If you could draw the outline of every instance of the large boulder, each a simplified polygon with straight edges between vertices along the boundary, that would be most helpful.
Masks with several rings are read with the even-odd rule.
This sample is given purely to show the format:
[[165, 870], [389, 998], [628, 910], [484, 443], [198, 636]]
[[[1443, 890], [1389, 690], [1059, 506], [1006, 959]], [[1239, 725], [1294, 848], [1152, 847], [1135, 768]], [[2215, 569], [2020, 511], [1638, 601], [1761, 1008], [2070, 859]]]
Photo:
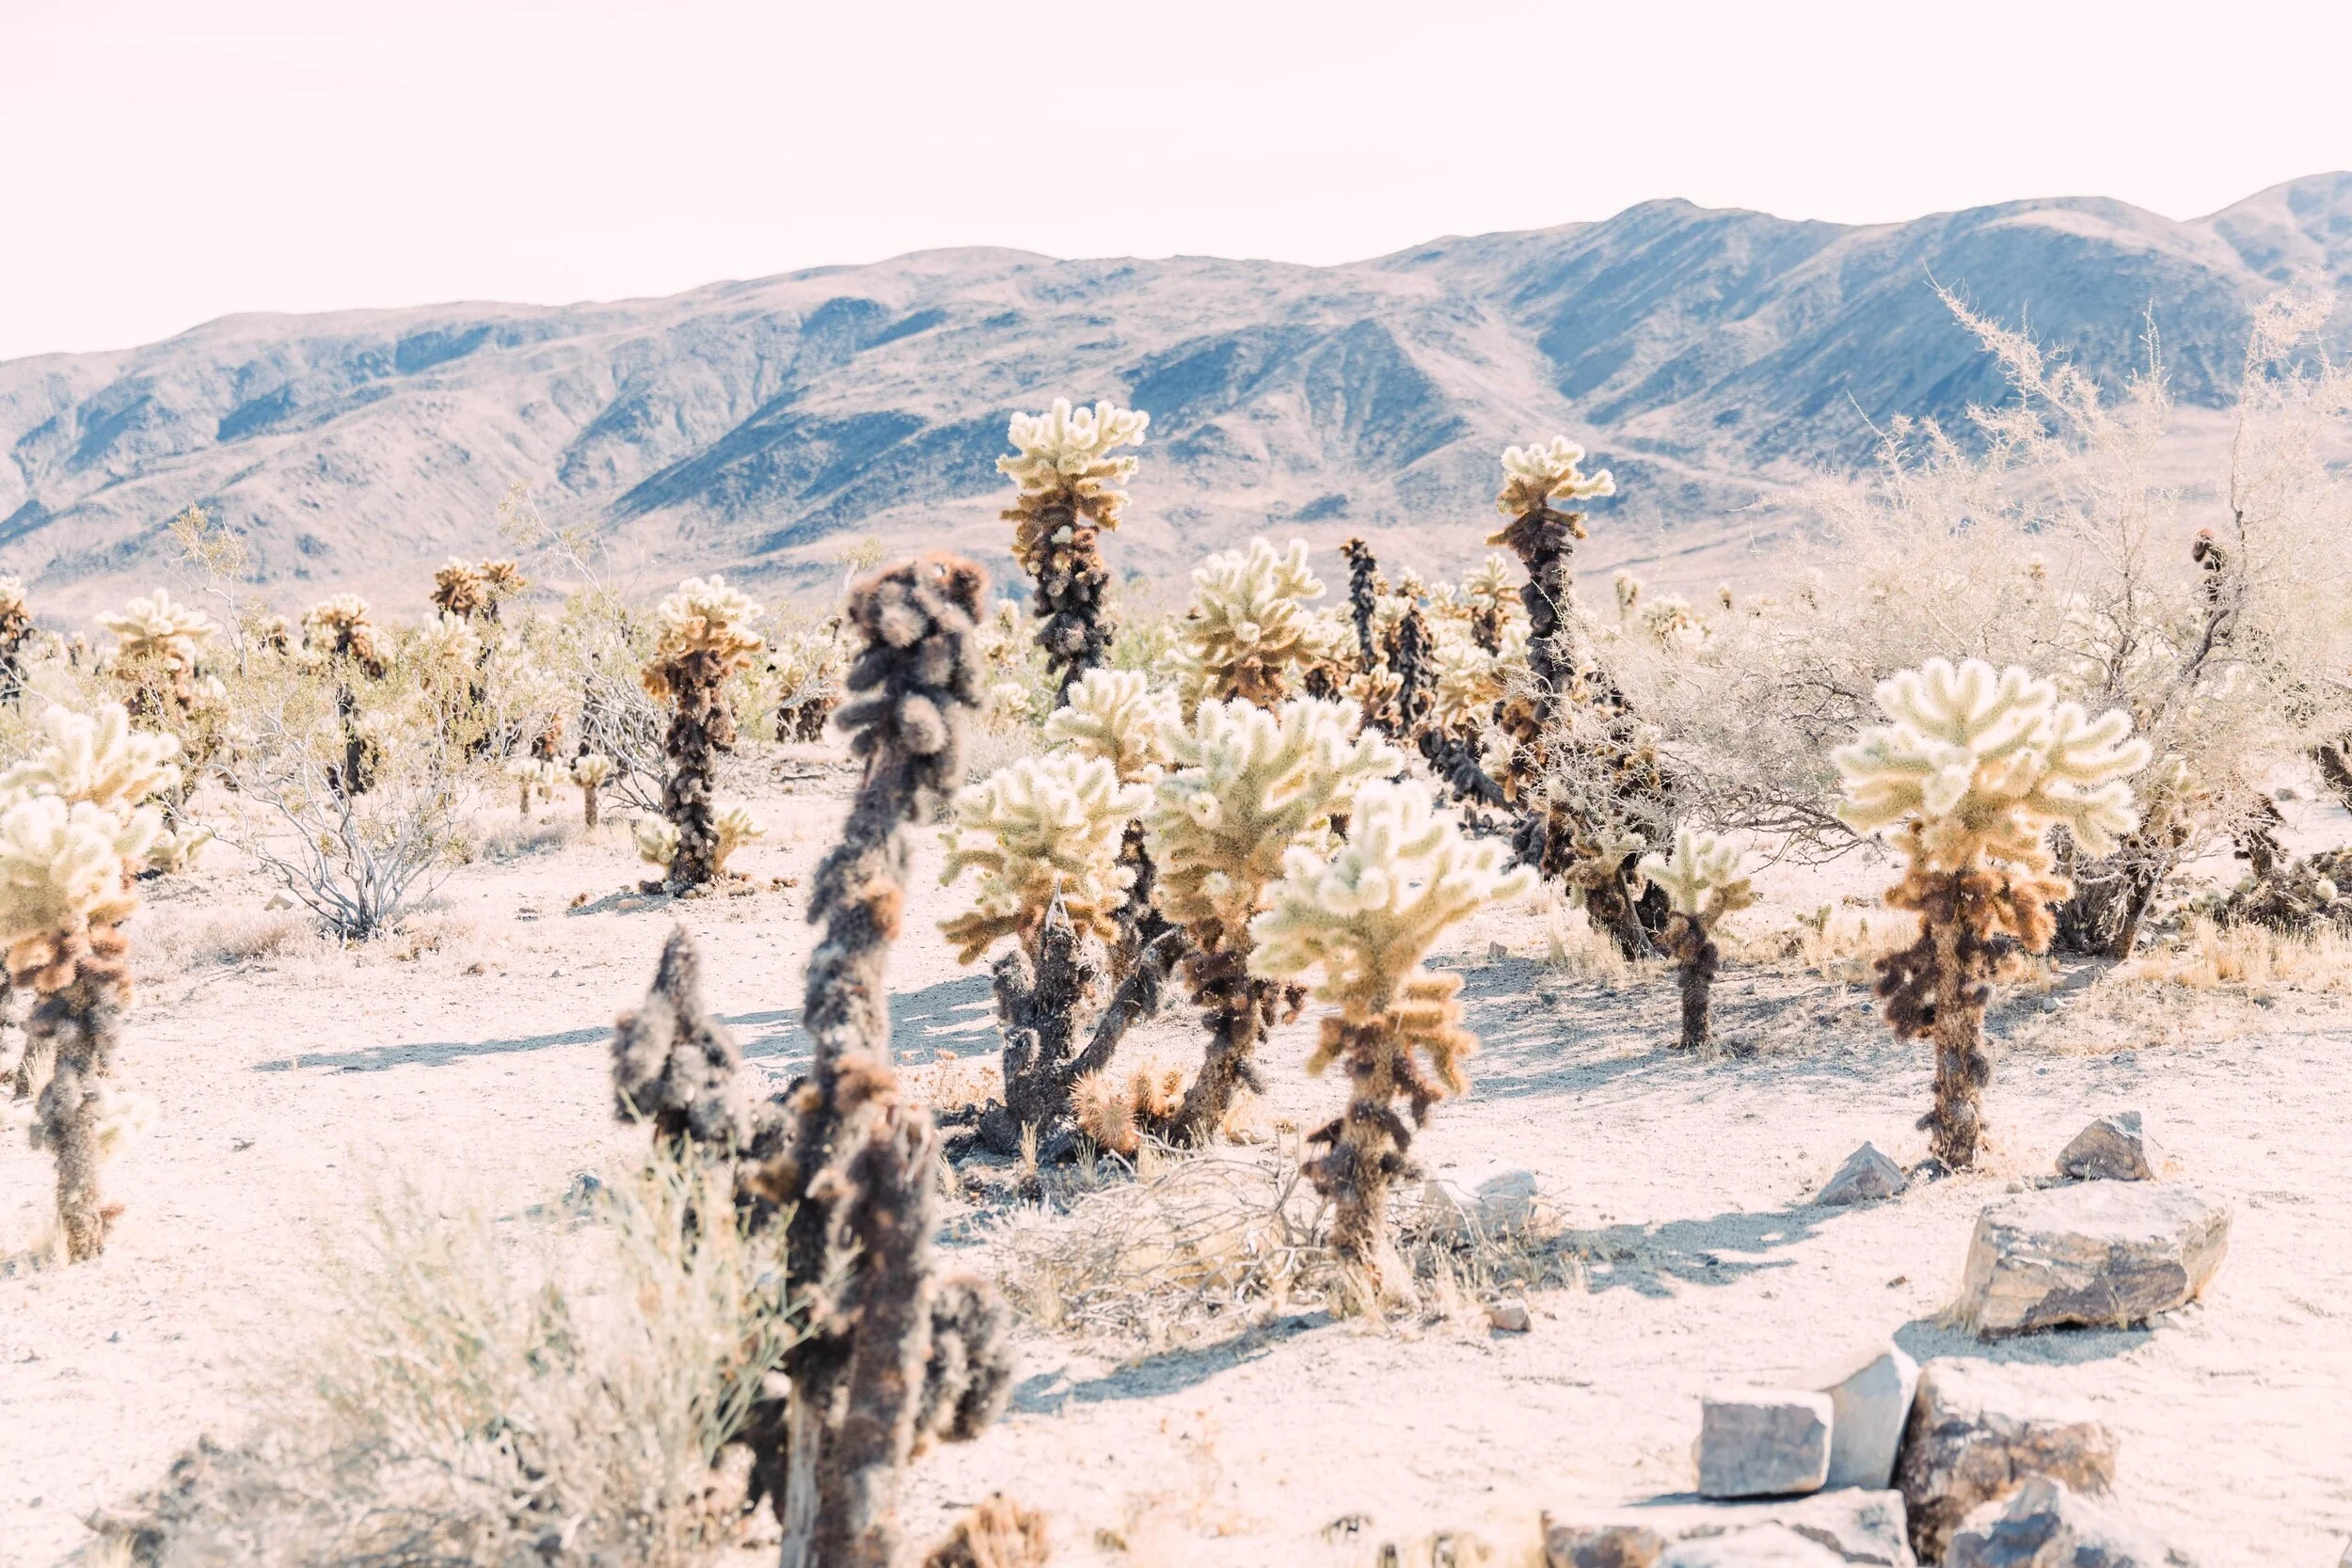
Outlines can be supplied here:
[[1833, 1403], [1831, 1457], [1825, 1486], [1832, 1489], [1850, 1487], [1883, 1489], [1890, 1485], [1905, 1426], [1915, 1399], [1918, 1374], [1917, 1363], [1899, 1348], [1889, 1343], [1850, 1360], [1823, 1391]]
[[2163, 1544], [2107, 1508], [2084, 1498], [2060, 1482], [2039, 1476], [2025, 1482], [2006, 1499], [1984, 1504], [1971, 1513], [1954, 1534], [1943, 1559], [1943, 1568], [2164, 1568], [2168, 1557]]
[[[1786, 1537], [1793, 1535], [1833, 1562], [1853, 1568], [1916, 1568], [1910, 1546], [1903, 1498], [1896, 1492], [1843, 1489], [1789, 1498], [1729, 1503], [1659, 1502], [1618, 1508], [1584, 1509], [1544, 1517], [1546, 1568], [1641, 1568], [1699, 1560], [1677, 1554], [1719, 1550], [1714, 1542], [1762, 1552], [1769, 1546], [1793, 1552]], [[1706, 1560], [1746, 1563], [1750, 1556]], [[1756, 1557], [1753, 1560], [1776, 1562], [1783, 1559]]]
[[1808, 1493], [1821, 1489], [1828, 1473], [1834, 1404], [1829, 1395], [1799, 1390], [1719, 1390], [1705, 1395], [1697, 1451], [1700, 1496], [1711, 1498], [1733, 1498]]
[[1990, 1337], [2071, 1324], [2118, 1327], [2137, 1323], [2195, 1299], [2213, 1277], [2227, 1250], [2231, 1218], [2228, 1207], [2186, 1186], [2093, 1180], [2026, 1194], [1990, 1206], [1979, 1215], [1964, 1268], [1958, 1315], [1978, 1334]]
[[1940, 1563], [1951, 1536], [1975, 1509], [2005, 1498], [2036, 1477], [2061, 1481], [2078, 1494], [2105, 1495], [2115, 1477], [2117, 1444], [2113, 1433], [2082, 1407], [2034, 1397], [1986, 1363], [1938, 1357], [1923, 1367], [1895, 1479], [1907, 1507], [1911, 1544], [1922, 1562]]
[[2140, 1112], [2127, 1111], [2101, 1117], [2090, 1123], [2062, 1149], [2056, 1163], [2058, 1174], [2077, 1180], [2153, 1180], [2163, 1159], [2160, 1148], [2144, 1133]]
[[1907, 1179], [1899, 1164], [1867, 1141], [1849, 1157], [1812, 1200], [1814, 1206], [1839, 1207], [1894, 1197], [1906, 1190]]

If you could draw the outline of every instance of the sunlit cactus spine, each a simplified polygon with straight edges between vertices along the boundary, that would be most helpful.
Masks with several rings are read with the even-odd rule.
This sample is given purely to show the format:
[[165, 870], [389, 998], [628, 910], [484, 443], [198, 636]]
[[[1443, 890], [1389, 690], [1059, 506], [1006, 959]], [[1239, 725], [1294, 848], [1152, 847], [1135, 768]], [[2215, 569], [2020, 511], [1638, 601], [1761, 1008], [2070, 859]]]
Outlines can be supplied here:
[[59, 1226], [70, 1262], [100, 1255], [115, 1211], [103, 1203], [100, 1181], [102, 1163], [137, 1117], [136, 1103], [111, 1082], [120, 1017], [132, 999], [126, 942], [119, 927], [138, 907], [132, 881], [163, 828], [162, 817], [145, 800], [178, 784], [173, 737], [132, 731], [127, 710], [112, 704], [92, 717], [53, 709], [44, 719], [54, 741], [39, 754], [0, 773], [0, 939], [9, 981], [34, 996], [25, 1025], [27, 1061], [47, 1075], [36, 1101], [35, 1142], [55, 1156]]
[[1721, 951], [1714, 940], [1714, 930], [1724, 918], [1757, 901], [1750, 879], [1740, 874], [1740, 852], [1715, 835], [1685, 827], [1678, 829], [1671, 854], [1645, 853], [1635, 867], [1641, 878], [1665, 891], [1671, 913], [1659, 945], [1677, 961], [1681, 1002], [1680, 1048], [1697, 1050], [1711, 1039], [1710, 989], [1721, 963]]
[[25, 660], [29, 647], [38, 635], [38, 629], [30, 614], [25, 587], [22, 579], [13, 576], [0, 576], [0, 701], [11, 706], [20, 706], [26, 683]]
[[1100, 552], [1099, 532], [1116, 529], [1130, 497], [1118, 486], [1135, 473], [1138, 459], [1116, 449], [1142, 443], [1150, 415], [1100, 401], [1089, 410], [1057, 398], [1045, 415], [1013, 415], [1007, 436], [1016, 452], [997, 459], [997, 467], [1019, 486], [1016, 505], [1002, 515], [1016, 525], [1012, 556], [1034, 583], [1038, 645], [1044, 650], [1062, 697], [1081, 675], [1104, 661], [1114, 632], [1104, 600], [1111, 577]]
[[1325, 588], [1309, 568], [1306, 544], [1295, 540], [1279, 554], [1263, 539], [1253, 539], [1247, 551], [1214, 554], [1193, 571], [1190, 605], [1179, 628], [1180, 645], [1170, 659], [1185, 713], [1204, 702], [1240, 700], [1269, 706], [1296, 692], [1305, 670], [1325, 657], [1325, 649], [1308, 602], [1322, 596]]
[[[1049, 716], [1043, 728], [1046, 741], [1109, 763], [1123, 784], [1154, 784], [1170, 760], [1166, 731], [1175, 721], [1175, 705], [1168, 693], [1154, 688], [1140, 671], [1092, 671], [1071, 688], [1065, 705]], [[1119, 933], [1112, 949], [1112, 977], [1123, 987], [1144, 967], [1156, 966], [1161, 973], [1140, 982], [1152, 995], [1176, 954], [1168, 940], [1174, 932], [1152, 902], [1157, 874], [1145, 841], [1144, 826], [1139, 812], [1124, 828], [1119, 861], [1131, 874], [1126, 901], [1118, 914]]]
[[1403, 756], [1377, 735], [1359, 733], [1359, 715], [1353, 702], [1297, 698], [1271, 711], [1244, 701], [1202, 703], [1189, 724], [1170, 732], [1172, 770], [1158, 782], [1145, 820], [1161, 912], [1191, 939], [1184, 967], [1196, 1002], [1203, 1008], [1210, 1036], [1201, 1065], [1166, 1134], [1174, 1141], [1205, 1142], [1222, 1122], [1239, 1089], [1257, 1087], [1254, 1051], [1277, 1019], [1295, 1010], [1299, 994], [1289, 983], [1250, 972], [1251, 925], [1291, 849], [1328, 847], [1333, 816], [1347, 813], [1359, 789], [1403, 767]]
[[1301, 845], [1285, 852], [1283, 876], [1267, 889], [1266, 909], [1251, 920], [1250, 974], [1289, 983], [1317, 974], [1312, 997], [1337, 1009], [1324, 1021], [1311, 1072], [1340, 1061], [1350, 1076], [1349, 1102], [1340, 1117], [1309, 1135], [1324, 1151], [1307, 1164], [1307, 1175], [1334, 1207], [1333, 1244], [1343, 1263], [1359, 1272], [1374, 1299], [1410, 1304], [1416, 1293], [1389, 1236], [1387, 1203], [1391, 1184], [1417, 1173], [1409, 1154], [1412, 1134], [1438, 1099], [1469, 1088], [1461, 1064], [1477, 1041], [1461, 1024], [1460, 975], [1429, 972], [1422, 961], [1445, 929], [1493, 899], [1521, 896], [1534, 882], [1528, 869], [1502, 870], [1503, 847], [1464, 838], [1453, 819], [1436, 809], [1425, 784], [1368, 784], [1354, 799], [1347, 841], [1327, 854]]
[[2055, 928], [2053, 908], [2069, 895], [2047, 843], [2050, 829], [2063, 825], [2088, 854], [2106, 854], [2140, 818], [2127, 778], [2148, 763], [2150, 751], [2120, 709], [2091, 719], [2079, 705], [2058, 702], [2056, 685], [2016, 666], [2000, 671], [1973, 658], [1959, 666], [1935, 658], [1878, 684], [1875, 699], [1890, 721], [1832, 753], [1845, 786], [1838, 816], [1854, 832], [1883, 837], [1907, 855], [1907, 873], [1886, 897], [1893, 907], [1919, 911], [1923, 932], [1911, 949], [1880, 959], [1878, 991], [1899, 1037], [1931, 1037], [1935, 1047], [1935, 1106], [1923, 1120], [1934, 1157], [1955, 1171], [1974, 1165], [1984, 1131], [1979, 1101], [1992, 1069], [1983, 1051], [1982, 1019], [2000, 958], [2010, 944], [2035, 954], [2045, 951]]
[[600, 825], [600, 794], [602, 787], [615, 770], [612, 757], [596, 752], [584, 750], [573, 758], [569, 770], [571, 781], [581, 792], [583, 826], [593, 831]]
[[660, 640], [640, 678], [647, 693], [675, 710], [663, 743], [672, 768], [663, 792], [663, 816], [677, 832], [675, 849], [662, 885], [673, 894], [706, 886], [717, 877], [722, 851], [711, 795], [717, 756], [736, 743], [735, 722], [721, 691], [725, 679], [749, 666], [765, 642], [751, 627], [762, 608], [716, 578], [686, 579], [659, 608]]

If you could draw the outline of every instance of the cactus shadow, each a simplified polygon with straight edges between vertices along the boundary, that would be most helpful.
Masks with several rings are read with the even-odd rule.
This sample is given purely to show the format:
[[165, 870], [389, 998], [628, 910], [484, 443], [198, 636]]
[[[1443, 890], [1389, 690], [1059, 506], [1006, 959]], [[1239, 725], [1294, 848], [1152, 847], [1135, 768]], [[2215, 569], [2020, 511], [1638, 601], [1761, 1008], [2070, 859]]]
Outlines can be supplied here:
[[1585, 1289], [1592, 1293], [1624, 1288], [1651, 1298], [1670, 1298], [1677, 1286], [1719, 1287], [1732, 1285], [1756, 1275], [1794, 1267], [1794, 1260], [1772, 1254], [1805, 1243], [1847, 1211], [1806, 1206], [1767, 1212], [1727, 1212], [1703, 1219], [1672, 1220], [1653, 1225], [1624, 1224], [1564, 1232], [1560, 1245], [1584, 1259]]
[[1923, 1318], [1905, 1324], [1892, 1336], [1897, 1345], [1919, 1363], [1941, 1357], [1973, 1359], [2010, 1365], [2072, 1366], [2114, 1359], [2137, 1350], [2153, 1338], [2154, 1329], [2147, 1325], [2124, 1328], [2092, 1327], [2064, 1327], [1987, 1339], [1936, 1318]]
[[[999, 1046], [991, 978], [985, 972], [958, 974], [914, 990], [894, 992], [889, 999], [893, 1053], [902, 1061], [929, 1061], [938, 1050], [953, 1050], [960, 1057], [996, 1051]], [[794, 1068], [813, 1055], [813, 1045], [801, 1023], [800, 1008], [725, 1016], [723, 1022], [739, 1029], [752, 1026], [760, 1032], [740, 1037], [745, 1057], [773, 1069]]]
[[476, 1041], [439, 1041], [393, 1044], [336, 1052], [299, 1052], [256, 1063], [250, 1070], [276, 1073], [305, 1070], [375, 1071], [402, 1066], [441, 1066], [474, 1057], [501, 1055], [609, 1041], [612, 1031], [608, 1023], [547, 1034]]
[[1066, 1368], [1034, 1373], [1015, 1385], [1010, 1408], [1025, 1414], [1059, 1415], [1067, 1405], [1158, 1399], [1188, 1391], [1220, 1374], [1265, 1357], [1287, 1339], [1337, 1321], [1324, 1311], [1291, 1316], [1252, 1327], [1231, 1338], [1200, 1346], [1159, 1353], [1090, 1378], [1073, 1380]]

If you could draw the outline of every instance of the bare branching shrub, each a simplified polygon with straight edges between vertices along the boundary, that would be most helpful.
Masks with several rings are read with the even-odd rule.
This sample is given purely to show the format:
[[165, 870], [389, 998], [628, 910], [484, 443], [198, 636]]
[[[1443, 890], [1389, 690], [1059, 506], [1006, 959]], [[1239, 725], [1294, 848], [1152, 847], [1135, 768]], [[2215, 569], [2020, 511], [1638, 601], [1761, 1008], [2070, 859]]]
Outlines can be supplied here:
[[208, 1441], [183, 1455], [154, 1490], [95, 1521], [102, 1536], [144, 1568], [335, 1568], [356, 1563], [540, 1568], [622, 1562], [686, 1568], [733, 1538], [744, 1513], [748, 1454], [723, 1459], [792, 1335], [773, 1308], [774, 1248], [712, 1215], [730, 1212], [717, 1175], [660, 1164], [638, 1178], [603, 1184], [576, 1216], [514, 1227], [475, 1202], [447, 1203], [410, 1186], [373, 1193], [356, 1231], [331, 1239], [315, 1336], [250, 1390], [253, 1428], [228, 1445]]

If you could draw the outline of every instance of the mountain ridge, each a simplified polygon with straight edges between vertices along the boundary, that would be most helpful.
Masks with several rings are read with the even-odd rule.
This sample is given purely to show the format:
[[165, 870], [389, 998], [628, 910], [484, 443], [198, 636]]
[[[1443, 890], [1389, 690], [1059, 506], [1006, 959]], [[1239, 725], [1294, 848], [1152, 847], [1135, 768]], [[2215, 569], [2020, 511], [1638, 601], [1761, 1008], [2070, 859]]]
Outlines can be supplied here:
[[441, 555], [495, 550], [497, 502], [515, 483], [531, 486], [552, 517], [588, 524], [644, 582], [718, 568], [779, 593], [832, 578], [838, 536], [875, 532], [893, 547], [953, 544], [1005, 567], [996, 470], [1007, 415], [1061, 395], [1126, 401], [1154, 415], [1118, 558], [1161, 583], [1207, 548], [1282, 531], [1325, 546], [1350, 531], [1446, 570], [1480, 549], [1499, 447], [1567, 430], [1621, 479], [1590, 560], [1663, 562], [1671, 574], [1741, 576], [1787, 521], [1768, 515], [1813, 466], [1865, 456], [1874, 425], [1902, 412], [1952, 420], [2006, 389], [1933, 293], [1932, 277], [2115, 382], [2136, 362], [2142, 310], [2153, 310], [2180, 401], [2193, 411], [2227, 408], [2251, 309], [2276, 286], [2352, 286], [2352, 173], [2294, 180], [2185, 223], [2098, 197], [2011, 201], [1894, 223], [1847, 226], [1658, 198], [1595, 223], [1439, 239], [1338, 267], [1214, 258], [1061, 260], [1001, 246], [951, 246], [634, 299], [547, 306], [483, 302], [219, 317], [152, 345], [0, 361], [0, 567], [26, 576], [40, 605], [81, 614], [154, 578], [167, 518], [197, 502], [248, 535], [255, 587], [287, 606], [347, 586], [412, 610]]

